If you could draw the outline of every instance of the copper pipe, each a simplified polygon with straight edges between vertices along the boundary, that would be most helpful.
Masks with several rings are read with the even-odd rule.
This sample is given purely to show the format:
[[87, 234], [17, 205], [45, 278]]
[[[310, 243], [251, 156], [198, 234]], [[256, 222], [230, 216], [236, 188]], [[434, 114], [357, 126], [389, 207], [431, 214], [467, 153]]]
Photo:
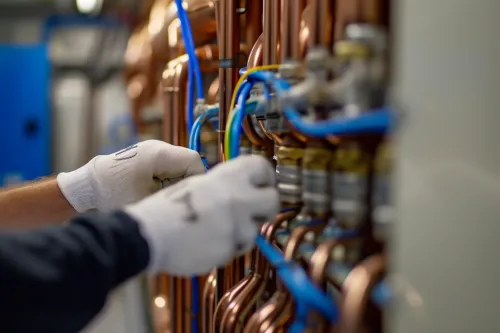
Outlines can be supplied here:
[[246, 0], [246, 8], [245, 40], [245, 44], [250, 47], [255, 44], [262, 32], [263, 1], [261, 0]]
[[[239, 39], [240, 29], [239, 23], [240, 23], [237, 11], [238, 4], [236, 0], [220, 0], [220, 22], [219, 26], [220, 30], [219, 40], [220, 60], [219, 78], [220, 82], [219, 97], [220, 106], [219, 113], [219, 135], [218, 144], [222, 149], [224, 142], [224, 133], [228, 115], [230, 111], [230, 105], [233, 92], [238, 79], [238, 72], [236, 63], [240, 49]], [[224, 160], [224, 156], [219, 156], [220, 161]]]
[[213, 315], [215, 312], [215, 307], [216, 277], [216, 270], [214, 270], [208, 277], [205, 283], [204, 288], [202, 302], [202, 308], [201, 312], [202, 314], [202, 318], [201, 322], [202, 326], [201, 329], [202, 333], [213, 333]]
[[[278, 304], [276, 304], [276, 310], [266, 321], [262, 323], [265, 328], [266, 326], [266, 332], [272, 333], [281, 331], [290, 324], [293, 319], [293, 300], [281, 282], [278, 285], [279, 291], [287, 296], [281, 297]], [[285, 248], [284, 253], [285, 260], [293, 260], [297, 258], [300, 247], [305, 239], [306, 235], [312, 232], [316, 236], [323, 230], [327, 223], [321, 223], [323, 224], [313, 227], [305, 226], [299, 227], [294, 230]]]
[[334, 31], [335, 40], [339, 40], [343, 38], [344, 34], [344, 30], [347, 25], [351, 23], [368, 23], [380, 25], [388, 25], [387, 15], [389, 8], [387, 1], [383, 0], [365, 0], [361, 1], [359, 0], [355, 1], [349, 0], [337, 0], [337, 6]]
[[[327, 270], [332, 261], [331, 255], [334, 250], [339, 247], [344, 246], [353, 241], [350, 239], [331, 239], [319, 245], [310, 260], [310, 276], [312, 281], [324, 291], [326, 292], [327, 288]], [[327, 320], [318, 313], [312, 312], [315, 332], [327, 332], [328, 326]], [[341, 285], [333, 284], [339, 290], [341, 289]]]
[[272, 7], [273, 20], [271, 21], [272, 25], [272, 32], [270, 41], [271, 45], [271, 64], [279, 64], [280, 62], [279, 51], [281, 35], [281, 1], [276, 0], [272, 2], [273, 9]]
[[212, 82], [208, 89], [207, 102], [209, 104], [213, 104], [217, 103], [218, 99], [219, 84], [220, 82], [218, 77], [216, 77]]
[[[171, 110], [164, 109], [166, 114], [170, 113], [172, 116], [172, 124], [171, 128], [172, 132], [172, 144], [179, 145], [187, 147], [188, 141], [186, 122], [187, 92], [187, 87], [188, 58], [186, 54], [171, 61], [167, 64], [167, 69], [165, 72], [165, 77], [170, 79], [164, 80], [163, 92], [172, 95], [172, 106]], [[194, 50], [200, 61], [200, 66], [203, 72], [211, 71], [215, 71], [217, 67], [218, 47], [214, 45], [207, 45]], [[169, 77], [173, 74], [173, 78]]]
[[128, 40], [127, 47], [125, 51], [124, 60], [124, 76], [126, 81], [128, 81], [134, 76], [142, 72], [145, 64], [140, 61], [144, 59], [143, 54], [144, 53], [148, 43], [148, 36], [147, 25], [143, 24], [135, 29]]
[[247, 64], [247, 68], [250, 69], [262, 65], [263, 57], [264, 36], [262, 33], [258, 38], [256, 42], [254, 44], [249, 55]]
[[130, 80], [127, 89], [127, 94], [132, 103], [132, 115], [138, 131], [140, 133], [144, 132], [146, 127], [142, 119], [141, 115], [141, 111], [149, 99], [148, 98], [148, 86], [147, 77], [144, 75], [137, 75]]
[[[162, 6], [158, 6], [156, 11], [151, 11], [149, 23], [148, 27], [153, 54], [155, 60], [164, 63], [184, 53], [184, 45], [182, 39], [182, 33], [178, 17], [176, 4], [172, 1], [168, 0]], [[212, 0], [184, 0], [183, 2], [187, 7], [186, 11], [191, 23], [195, 47], [197, 47], [211, 43], [217, 39], [217, 30], [215, 14], [215, 8]]]
[[[252, 252], [252, 262], [250, 266], [250, 272], [243, 280], [239, 281], [237, 285], [232, 288], [226, 293], [223, 296], [217, 306], [216, 310], [214, 314], [213, 327], [213, 333], [219, 333], [222, 328], [224, 315], [229, 305], [237, 296], [248, 284], [251, 280], [255, 270], [255, 258], [257, 253], [255, 248]], [[261, 229], [261, 233], [265, 233], [268, 228], [270, 224], [264, 224]]]
[[186, 89], [187, 83], [187, 72], [188, 70], [187, 61], [178, 64], [175, 68], [176, 75], [174, 81], [174, 88], [173, 105], [174, 103], [173, 113], [174, 133], [173, 144], [179, 146], [187, 146], [188, 140], [187, 135], [186, 118], [186, 114], [185, 110], [187, 103], [187, 93]]
[[302, 13], [305, 8], [306, 2], [305, 0], [281, 0], [281, 38], [280, 42], [281, 56], [281, 63], [288, 61], [301, 61], [299, 38], [301, 26], [300, 22]]
[[171, 332], [184, 332], [184, 323], [182, 319], [183, 318], [184, 300], [182, 296], [183, 289], [182, 282], [181, 278], [172, 278], [171, 283], [171, 289], [170, 293], [171, 297], [170, 303], [171, 309], [170, 307], [171, 319]]
[[172, 97], [173, 91], [173, 87], [174, 71], [171, 69], [166, 69], [162, 75], [163, 109], [163, 124], [162, 122], [163, 130], [163, 135], [162, 140], [168, 143], [173, 143], [173, 101]]
[[[266, 289], [270, 268], [268, 263], [260, 252], [257, 250], [255, 265], [256, 274], [253, 274], [250, 280], [245, 287], [230, 304], [226, 312], [223, 317], [221, 333], [231, 333], [242, 332], [247, 319], [249, 319], [250, 311], [259, 300]], [[298, 214], [292, 211], [278, 215], [265, 231], [265, 236], [268, 241], [272, 240], [276, 232], [283, 223], [292, 219]]]
[[335, 6], [335, 2], [331, 0], [311, 0], [310, 4], [314, 19], [312, 20], [310, 28], [310, 35], [309, 46], [311, 47], [321, 46], [325, 47], [330, 50], [332, 41], [333, 22], [334, 18], [333, 13]]
[[280, 22], [279, 18], [280, 14], [279, 10], [280, 2], [279, 0], [263, 0], [264, 4], [263, 15], [264, 15], [263, 30], [264, 39], [263, 62], [264, 65], [275, 64], [280, 63], [277, 55], [277, 45], [279, 44], [280, 26]]
[[343, 289], [344, 297], [342, 303], [342, 308], [340, 322], [335, 332], [348, 333], [364, 333], [368, 329], [365, 325], [365, 312], [371, 296], [371, 289], [374, 285], [382, 276], [385, 270], [386, 264], [386, 258], [382, 255], [374, 255], [363, 262], [351, 271], [343, 285]]

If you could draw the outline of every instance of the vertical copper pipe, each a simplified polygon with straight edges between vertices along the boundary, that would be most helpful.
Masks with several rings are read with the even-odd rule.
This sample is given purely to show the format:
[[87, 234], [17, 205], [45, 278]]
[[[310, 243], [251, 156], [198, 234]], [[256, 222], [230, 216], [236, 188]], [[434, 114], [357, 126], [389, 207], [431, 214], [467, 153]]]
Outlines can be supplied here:
[[262, 0], [246, 0], [246, 16], [245, 39], [245, 43], [248, 47], [252, 47], [262, 33], [262, 22], [263, 8], [263, 4]]
[[[223, 147], [224, 139], [224, 133], [232, 96], [238, 77], [237, 60], [240, 48], [239, 40], [240, 29], [239, 25], [240, 21], [237, 13], [238, 5], [238, 1], [234, 0], [219, 0], [220, 12], [219, 17], [220, 21], [219, 28], [219, 59], [220, 63], [219, 76], [220, 83], [219, 96], [220, 107], [219, 112], [219, 137], [218, 142], [220, 147]], [[219, 160], [224, 160], [224, 156], [219, 156]]]
[[263, 14], [264, 18], [263, 27], [263, 59], [262, 61], [264, 65], [272, 64], [272, 46], [270, 42], [272, 34], [272, 26], [271, 22], [272, 20], [273, 2], [278, 0], [263, 0], [264, 7], [263, 8]]
[[[224, 134], [228, 115], [230, 111], [230, 105], [233, 92], [238, 79], [237, 61], [240, 49], [240, 19], [237, 12], [239, 1], [235, 0], [218, 0], [219, 12], [219, 22], [218, 27], [219, 31], [219, 78], [220, 82], [219, 95], [219, 101], [220, 105], [219, 112], [219, 131], [218, 135], [219, 157], [219, 162], [225, 159], [223, 154]], [[217, 302], [226, 293], [225, 287], [229, 284], [223, 281], [226, 279], [225, 272], [229, 272], [229, 270], [217, 269]]]
[[272, 18], [271, 25], [272, 23], [271, 33], [271, 37], [270, 41], [271, 45], [271, 64], [280, 64], [279, 49], [281, 36], [280, 32], [281, 28], [281, 2], [278, 0], [273, 0], [272, 3]]
[[332, 40], [333, 22], [333, 14], [335, 7], [335, 1], [329, 0], [311, 0], [310, 5], [312, 9], [313, 15], [313, 19], [311, 23], [310, 30], [310, 46], [314, 47], [317, 46], [323, 46], [329, 48]]
[[[220, 24], [221, 22], [221, 15], [220, 0], [213, 0], [214, 7], [215, 13], [216, 22], [217, 36], [221, 36]], [[220, 40], [218, 37], [219, 43], [219, 48], [221, 45]]]
[[306, 4], [306, 0], [281, 0], [281, 36], [280, 43], [281, 63], [288, 61], [301, 61], [301, 54], [300, 50], [299, 37], [301, 30], [301, 16]]
[[174, 136], [173, 141], [175, 145], [186, 146], [187, 140], [186, 115], [185, 109], [187, 100], [186, 99], [186, 89], [187, 65], [187, 61], [179, 64], [175, 67], [176, 75], [174, 81], [174, 93], [173, 102], [174, 106], [173, 110], [174, 118], [173, 116], [174, 129], [177, 135]]
[[172, 87], [174, 75], [172, 69], [166, 69], [163, 74], [162, 79], [162, 87], [163, 115], [164, 113], [162, 127], [163, 125], [163, 135], [162, 139], [166, 142], [171, 143], [173, 142], [173, 115], [172, 111], [173, 111], [172, 97], [173, 87]]

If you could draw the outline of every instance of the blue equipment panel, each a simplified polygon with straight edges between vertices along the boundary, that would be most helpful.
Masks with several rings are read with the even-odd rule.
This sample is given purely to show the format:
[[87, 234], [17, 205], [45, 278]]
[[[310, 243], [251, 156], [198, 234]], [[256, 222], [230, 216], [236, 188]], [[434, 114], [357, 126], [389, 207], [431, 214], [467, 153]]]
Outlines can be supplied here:
[[38, 178], [50, 174], [50, 149], [51, 145], [50, 132], [50, 101], [49, 97], [50, 81], [50, 65], [47, 48], [45, 44], [35, 45], [0, 45], [0, 182], [2, 186]]

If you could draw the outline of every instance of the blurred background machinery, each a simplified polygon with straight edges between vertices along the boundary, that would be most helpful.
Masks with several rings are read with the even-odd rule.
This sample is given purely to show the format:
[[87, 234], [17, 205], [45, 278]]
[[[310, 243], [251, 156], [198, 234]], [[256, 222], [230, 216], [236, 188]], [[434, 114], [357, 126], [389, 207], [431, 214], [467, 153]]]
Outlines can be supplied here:
[[3, 120], [2, 139], [16, 144], [3, 146], [1, 153], [9, 161], [0, 165], [4, 185], [76, 168], [97, 153], [111, 152], [138, 140], [153, 138], [198, 150], [208, 168], [243, 154], [261, 154], [274, 163], [283, 211], [272, 221], [264, 221], [255, 250], [206, 276], [185, 279], [165, 275], [137, 279], [118, 291], [101, 317], [88, 329], [92, 332], [201, 332], [213, 333], [292, 332], [378, 333], [454, 332], [497, 332], [500, 328], [496, 315], [498, 269], [491, 268], [497, 248], [500, 157], [495, 152], [500, 47], [495, 43], [500, 3], [486, 0], [397, 1], [381, 0], [176, 0], [136, 1], [132, 0], [16, 1], [0, 0], [0, 71]]

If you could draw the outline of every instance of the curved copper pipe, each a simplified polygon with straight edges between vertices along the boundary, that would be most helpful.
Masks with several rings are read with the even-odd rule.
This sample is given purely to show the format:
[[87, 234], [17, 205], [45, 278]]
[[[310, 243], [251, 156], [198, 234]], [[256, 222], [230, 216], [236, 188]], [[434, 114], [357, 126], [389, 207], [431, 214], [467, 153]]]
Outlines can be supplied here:
[[[288, 293], [280, 282], [278, 285], [278, 290], [265, 305], [253, 314], [245, 328], [245, 333], [270, 332], [276, 332], [284, 327], [289, 323], [292, 316], [292, 302]], [[316, 227], [301, 226], [294, 230], [286, 246], [285, 245], [284, 256], [285, 260], [290, 261], [295, 259], [300, 246], [306, 235], [310, 232], [319, 233], [325, 226], [324, 224]]]
[[[327, 270], [332, 260], [331, 256], [334, 249], [340, 246], [343, 246], [353, 241], [349, 239], [331, 239], [319, 245], [310, 260], [310, 276], [312, 281], [323, 290], [326, 292], [327, 284]], [[326, 332], [328, 328], [328, 323], [325, 318], [314, 312], [310, 315], [314, 316], [314, 329], [318, 332]], [[341, 286], [337, 284], [333, 285], [339, 290], [341, 290]]]
[[[156, 7], [151, 12], [148, 27], [154, 58], [158, 61], [165, 62], [178, 56], [184, 53], [184, 46], [181, 33], [180, 22], [178, 18], [176, 4], [170, 0], [165, 1], [160, 1]], [[183, 0], [184, 5], [187, 6], [186, 11], [192, 25], [193, 37], [196, 48], [197, 47], [211, 43], [217, 39], [217, 34], [214, 3], [210, 0]]]
[[[243, 289], [247, 286], [255, 272], [255, 263], [257, 254], [257, 250], [255, 248], [252, 252], [252, 261], [250, 265], [250, 272], [244, 279], [240, 281], [226, 293], [223, 296], [220, 300], [217, 306], [214, 314], [213, 325], [213, 332], [217, 333], [221, 331], [223, 326], [223, 319], [226, 312], [228, 308], [231, 303]], [[265, 233], [271, 224], [267, 223], [261, 227], [261, 233]]]
[[340, 322], [336, 331], [343, 333], [365, 333], [367, 329], [364, 324], [366, 306], [368, 305], [371, 294], [371, 289], [374, 285], [382, 276], [386, 267], [386, 260], [384, 255], [375, 255], [365, 260], [351, 271], [343, 285], [343, 289], [344, 297], [342, 303], [342, 308]]
[[202, 302], [202, 322], [201, 320], [202, 325], [201, 329], [202, 333], [213, 333], [213, 315], [215, 312], [215, 304], [216, 282], [216, 270], [214, 270], [208, 277], [205, 283], [204, 288]]
[[[187, 82], [188, 61], [189, 59], [187, 55], [183, 55], [171, 61], [167, 65], [167, 69], [163, 75], [170, 80], [163, 80], [163, 92], [172, 94], [172, 110], [165, 109], [165, 114], [172, 114], [172, 143], [176, 145], [187, 146], [188, 142], [186, 122], [187, 92], [186, 86]], [[196, 54], [200, 61], [202, 72], [215, 71], [217, 68], [218, 47], [214, 45], [206, 45], [195, 50]], [[173, 75], [173, 79], [169, 77]]]
[[[281, 309], [280, 311], [276, 311], [273, 317], [267, 320], [266, 326], [269, 325], [266, 331], [270, 333], [275, 332], [279, 332], [292, 323], [293, 319], [293, 300], [282, 284], [278, 286], [286, 296], [280, 300], [282, 303], [277, 305], [277, 309]], [[306, 226], [296, 228], [286, 246], [284, 254], [286, 260], [292, 260], [297, 257], [300, 246], [308, 233], [313, 232], [316, 236], [323, 230], [326, 225], [326, 222], [320, 225], [312, 227]]]
[[[268, 263], [260, 252], [257, 252], [256, 260], [255, 264], [256, 272], [252, 277], [246, 286], [236, 297], [233, 302], [231, 302], [226, 313], [224, 314], [222, 322], [222, 332], [229, 333], [242, 332], [251, 310], [262, 296], [266, 289], [268, 281], [268, 277], [270, 268]], [[286, 212], [288, 213], [279, 214], [273, 222], [271, 222], [265, 233], [265, 237], [269, 242], [273, 239], [276, 232], [283, 223], [292, 219], [297, 215], [297, 212]]]
[[220, 82], [218, 77], [216, 77], [212, 82], [210, 85], [208, 90], [207, 101], [208, 104], [213, 104], [217, 103], [218, 99], [218, 95], [219, 85]]
[[148, 52], [148, 35], [147, 26], [148, 25], [144, 24], [137, 27], [132, 33], [127, 43], [127, 47], [125, 51], [124, 58], [124, 72], [125, 80], [128, 81], [134, 76], [144, 70], [146, 64], [141, 61], [146, 58], [143, 54]]
[[264, 38], [265, 38], [263, 34], [261, 34], [258, 38], [256, 42], [254, 43], [248, 58], [247, 67], [249, 69], [262, 65], [263, 54]]

